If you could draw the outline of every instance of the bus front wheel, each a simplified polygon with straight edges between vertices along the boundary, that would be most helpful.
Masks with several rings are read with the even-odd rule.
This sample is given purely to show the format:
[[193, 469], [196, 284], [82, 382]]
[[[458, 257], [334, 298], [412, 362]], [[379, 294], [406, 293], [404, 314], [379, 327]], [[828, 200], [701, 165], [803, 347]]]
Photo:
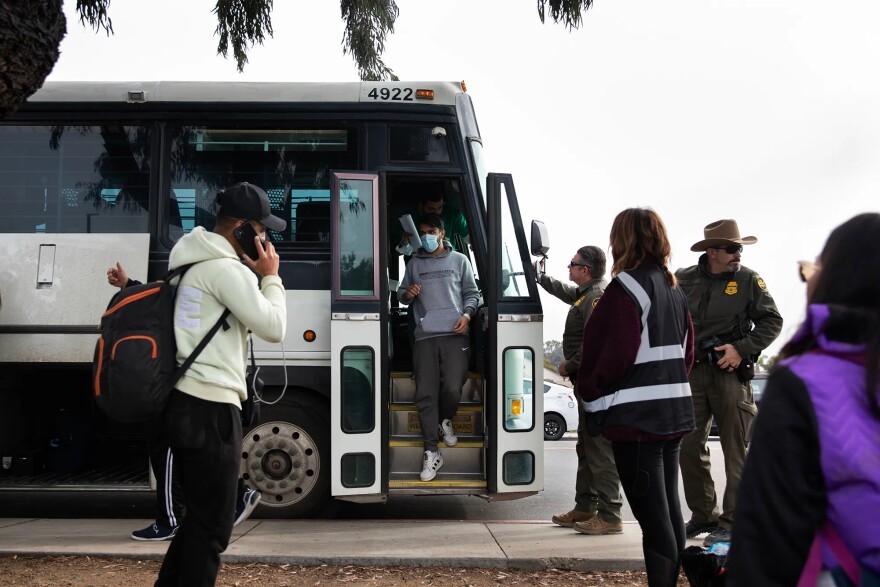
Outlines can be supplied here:
[[261, 422], [243, 434], [241, 474], [247, 484], [262, 493], [259, 515], [270, 518], [295, 518], [321, 516], [331, 500], [330, 493], [330, 438], [326, 410], [321, 410], [319, 406], [281, 404], [263, 407]]

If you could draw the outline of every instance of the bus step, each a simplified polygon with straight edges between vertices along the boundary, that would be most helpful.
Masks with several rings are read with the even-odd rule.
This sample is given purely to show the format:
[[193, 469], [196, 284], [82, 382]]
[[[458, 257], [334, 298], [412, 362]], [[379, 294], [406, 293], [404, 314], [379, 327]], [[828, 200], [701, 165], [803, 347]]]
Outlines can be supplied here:
[[[439, 448], [444, 460], [441, 470], [446, 474], [452, 474], [483, 475], [484, 467], [484, 447], [482, 441], [474, 441], [461, 438], [455, 447], [447, 447], [441, 440]], [[389, 442], [389, 467], [391, 475], [415, 473], [417, 475], [422, 469], [424, 453], [423, 443], [422, 439], [414, 440], [393, 440]]]
[[456, 493], [461, 490], [486, 489], [487, 485], [485, 478], [478, 474], [459, 474], [438, 472], [435, 478], [430, 481], [421, 481], [419, 473], [391, 473], [389, 480], [389, 490], [398, 493], [404, 493], [411, 489], [413, 493], [419, 493], [419, 489], [428, 489], [433, 494], [437, 494], [438, 490], [449, 489], [451, 493]]
[[120, 490], [149, 490], [149, 471], [147, 461], [142, 461], [135, 464], [122, 465], [100, 470], [93, 470], [80, 473], [44, 473], [31, 476], [20, 476], [0, 477], [0, 491], [7, 490], [19, 491], [56, 489], [61, 490], [82, 487], [87, 487], [91, 490], [113, 489]]
[[[413, 403], [415, 398], [416, 385], [411, 372], [395, 372], [391, 374], [391, 402], [400, 404]], [[473, 403], [478, 404], [483, 404], [483, 397], [484, 383], [482, 377], [479, 373], [470, 373], [462, 391], [461, 402], [465, 404]]]
[[[407, 405], [394, 404], [389, 406], [390, 432], [391, 436], [406, 436], [423, 437], [417, 408], [411, 404]], [[483, 437], [483, 428], [482, 405], [461, 405], [456, 415], [453, 419], [453, 427], [457, 436], [474, 436]]]

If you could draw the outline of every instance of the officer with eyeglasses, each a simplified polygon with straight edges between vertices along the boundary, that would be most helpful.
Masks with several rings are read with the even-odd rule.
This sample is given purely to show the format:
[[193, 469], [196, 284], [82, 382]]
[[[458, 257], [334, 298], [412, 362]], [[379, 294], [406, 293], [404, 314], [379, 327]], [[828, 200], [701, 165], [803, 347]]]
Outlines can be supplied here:
[[[601, 436], [590, 436], [586, 431], [586, 418], [582, 404], [577, 401], [579, 420], [577, 432], [576, 452], [578, 460], [575, 488], [575, 507], [570, 511], [552, 516], [552, 522], [588, 535], [622, 534], [620, 482], [610, 441]], [[606, 270], [606, 257], [601, 248], [594, 246], [583, 246], [575, 253], [568, 265], [568, 278], [573, 284], [565, 283], [546, 274], [542, 262], [535, 262], [537, 281], [549, 293], [570, 306], [562, 337], [563, 360], [558, 366], [558, 373], [575, 383], [580, 361], [585, 324], [601, 297], [607, 284], [604, 278]]]
[[[708, 532], [704, 546], [730, 541], [730, 530], [733, 523], [736, 494], [744, 463], [753, 420], [757, 413], [750, 385], [756, 359], [780, 334], [783, 320], [763, 279], [754, 271], [740, 264], [743, 246], [757, 243], [755, 236], [741, 237], [736, 220], [724, 218], [704, 227], [704, 239], [690, 247], [693, 252], [702, 252], [697, 265], [676, 271], [678, 284], [687, 297], [695, 332], [695, 364], [689, 376], [696, 422], [696, 431], [684, 437], [681, 448], [680, 463], [686, 501], [692, 515], [685, 527], [688, 539]], [[717, 424], [725, 463], [726, 485], [720, 512], [710, 468], [710, 453], [707, 442], [713, 418]]]

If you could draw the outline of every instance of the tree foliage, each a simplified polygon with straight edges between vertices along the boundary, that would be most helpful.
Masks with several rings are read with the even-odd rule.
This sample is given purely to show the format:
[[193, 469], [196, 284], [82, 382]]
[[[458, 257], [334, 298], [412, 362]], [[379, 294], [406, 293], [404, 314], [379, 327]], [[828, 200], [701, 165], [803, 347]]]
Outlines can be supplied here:
[[545, 21], [545, 9], [549, 4], [549, 11], [551, 19], [556, 23], [562, 23], [567, 29], [571, 30], [579, 28], [582, 23], [582, 15], [592, 6], [593, 0], [537, 0], [539, 18], [543, 24]]
[[381, 58], [384, 48], [386, 35], [393, 32], [393, 27], [399, 12], [398, 8], [394, 0], [341, 0], [342, 17], [346, 22], [346, 28], [343, 39], [343, 53], [350, 51], [358, 67], [360, 79], [374, 81], [390, 79], [396, 81], [397, 77]]
[[243, 71], [247, 59], [247, 49], [257, 43], [262, 44], [266, 35], [273, 37], [271, 18], [273, 6], [273, 0], [218, 0], [213, 12], [217, 15], [218, 23], [215, 33], [220, 37], [217, 53], [227, 59], [229, 46], [232, 45], [233, 53], [239, 72]]
[[61, 0], [0, 0], [0, 119], [12, 112], [41, 86], [59, 57], [59, 45], [66, 33], [66, 21], [62, 11]]
[[544, 342], [544, 355], [545, 361], [549, 361], [553, 366], [553, 371], [557, 370], [555, 366], [562, 362], [564, 359], [561, 342], [556, 340], [552, 340]]
[[[58, 58], [58, 47], [66, 32], [66, 23], [62, 9], [62, 0], [0, 0], [0, 118], [13, 111], [42, 85]], [[341, 18], [346, 24], [342, 39], [343, 54], [351, 54], [357, 67], [360, 79], [374, 81], [399, 79], [382, 59], [386, 39], [393, 31], [399, 11], [395, 0], [340, 0]], [[272, 20], [273, 0], [217, 0], [213, 11], [218, 21], [215, 33], [219, 38], [217, 53], [227, 58], [230, 48], [238, 70], [243, 72], [249, 48], [273, 36]], [[572, 31], [582, 25], [582, 14], [591, 7], [593, 0], [537, 0], [538, 13], [542, 23], [548, 18]], [[82, 24], [111, 35], [114, 31], [109, 13], [110, 0], [76, 0], [76, 9]], [[150, 6], [144, 3], [144, 11]]]

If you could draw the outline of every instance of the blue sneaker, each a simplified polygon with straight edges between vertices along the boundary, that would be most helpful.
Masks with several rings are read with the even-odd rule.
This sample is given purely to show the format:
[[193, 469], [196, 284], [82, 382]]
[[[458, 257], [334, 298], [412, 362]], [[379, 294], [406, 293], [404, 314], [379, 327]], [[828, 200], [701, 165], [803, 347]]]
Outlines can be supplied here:
[[260, 502], [261, 497], [261, 493], [246, 486], [244, 494], [240, 500], [239, 499], [236, 505], [233, 527], [246, 520], [251, 514]]
[[153, 524], [141, 530], [138, 530], [131, 533], [132, 540], [147, 541], [158, 541], [171, 540], [176, 534], [178, 526], [169, 527], [158, 523], [153, 523]]

